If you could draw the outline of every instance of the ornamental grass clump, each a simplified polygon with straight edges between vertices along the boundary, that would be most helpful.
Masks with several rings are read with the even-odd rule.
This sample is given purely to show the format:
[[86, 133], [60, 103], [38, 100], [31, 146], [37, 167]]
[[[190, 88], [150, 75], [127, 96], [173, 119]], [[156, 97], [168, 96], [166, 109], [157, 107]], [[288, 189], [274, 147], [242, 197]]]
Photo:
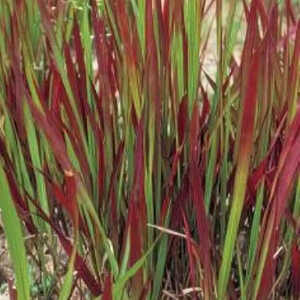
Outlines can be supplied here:
[[114, 299], [118, 300], [141, 299], [153, 300], [164, 299], [298, 299], [300, 295], [300, 250], [299, 246], [300, 190], [299, 170], [300, 164], [300, 11], [298, 1], [255, 0], [233, 1], [211, 0], [71, 0], [2, 0], [0, 4], [0, 182], [1, 192], [0, 207], [5, 236], [14, 273], [13, 278], [7, 278], [11, 299]]

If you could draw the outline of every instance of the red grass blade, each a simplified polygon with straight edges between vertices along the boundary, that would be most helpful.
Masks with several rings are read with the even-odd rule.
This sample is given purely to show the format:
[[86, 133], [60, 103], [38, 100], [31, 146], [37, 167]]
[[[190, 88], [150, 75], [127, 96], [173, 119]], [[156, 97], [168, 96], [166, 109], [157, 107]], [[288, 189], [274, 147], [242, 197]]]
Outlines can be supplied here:
[[130, 229], [132, 241], [131, 245], [135, 245], [132, 249], [131, 258], [131, 264], [134, 264], [140, 257], [142, 253], [144, 235], [146, 228], [146, 208], [144, 186], [144, 141], [144, 128], [143, 130], [144, 123], [143, 119], [139, 122], [136, 140], [135, 151], [135, 168], [134, 179], [132, 188], [130, 196], [130, 200], [129, 211], [131, 222]]
[[297, 245], [296, 240], [293, 244], [292, 249], [292, 280], [294, 295], [296, 298], [300, 297], [300, 250], [298, 246]]
[[112, 278], [110, 274], [106, 277], [106, 278], [104, 286], [104, 289], [102, 297], [103, 300], [113, 300], [112, 295]]
[[183, 145], [182, 144], [184, 140], [186, 129], [188, 117], [188, 105], [187, 96], [184, 96], [180, 104], [177, 118], [178, 120], [178, 129], [179, 145]]
[[212, 294], [211, 288], [212, 284], [212, 273], [211, 269], [212, 265], [211, 260], [211, 240], [209, 230], [209, 225], [205, 210], [202, 186], [202, 181], [200, 175], [201, 174], [199, 166], [200, 148], [199, 140], [200, 128], [199, 120], [200, 118], [199, 106], [195, 103], [193, 110], [191, 123], [190, 124], [190, 153], [189, 172], [189, 176], [191, 196], [196, 212], [197, 228], [199, 237], [200, 251], [200, 255], [201, 263], [203, 266], [205, 275], [203, 279], [204, 283], [204, 292], [207, 298]]

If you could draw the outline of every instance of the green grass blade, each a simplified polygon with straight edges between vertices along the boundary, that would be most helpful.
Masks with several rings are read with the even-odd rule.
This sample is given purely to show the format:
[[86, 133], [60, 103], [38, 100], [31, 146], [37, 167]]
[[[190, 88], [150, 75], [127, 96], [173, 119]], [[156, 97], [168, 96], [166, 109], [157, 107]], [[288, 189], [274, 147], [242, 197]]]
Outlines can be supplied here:
[[5, 234], [8, 244], [10, 256], [12, 261], [16, 279], [16, 286], [18, 294], [18, 300], [30, 300], [30, 284], [28, 264], [26, 256], [26, 253], [21, 223], [16, 211], [10, 191], [8, 183], [5, 172], [3, 168], [2, 163], [0, 163], [0, 177], [1, 195], [0, 208], [2, 213], [2, 217], [4, 226]]

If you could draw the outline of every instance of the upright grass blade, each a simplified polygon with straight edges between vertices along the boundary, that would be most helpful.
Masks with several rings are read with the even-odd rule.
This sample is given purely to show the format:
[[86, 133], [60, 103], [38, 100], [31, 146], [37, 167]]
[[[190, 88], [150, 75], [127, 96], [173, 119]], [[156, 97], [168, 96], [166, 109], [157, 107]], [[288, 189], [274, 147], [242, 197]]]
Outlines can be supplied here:
[[112, 280], [110, 275], [108, 275], [105, 282], [104, 290], [102, 298], [104, 300], [113, 300], [112, 291]]
[[211, 247], [211, 240], [209, 230], [209, 223], [206, 214], [205, 208], [202, 188], [201, 183], [200, 170], [198, 166], [199, 154], [199, 144], [197, 140], [200, 131], [198, 119], [199, 119], [199, 108], [196, 103], [194, 106], [191, 123], [190, 124], [190, 163], [189, 168], [191, 197], [196, 211], [196, 215], [197, 227], [199, 235], [200, 245], [200, 262], [203, 266], [203, 269], [205, 273], [205, 276], [201, 285], [204, 291], [205, 299], [208, 299], [213, 296], [213, 292], [211, 288], [213, 280], [213, 275], [211, 269], [212, 264], [211, 259], [211, 255], [210, 251]]
[[184, 3], [185, 19], [187, 33], [188, 51], [188, 98], [189, 116], [191, 116], [195, 101], [197, 97], [197, 85], [199, 77], [199, 55], [201, 36], [201, 25], [203, 14], [203, 10], [205, 5], [205, 1], [191, 0]]
[[257, 97], [257, 92], [258, 72], [260, 63], [259, 60], [259, 52], [257, 52], [252, 59], [247, 86], [245, 93], [245, 98], [243, 99], [242, 116], [242, 120], [239, 143], [240, 144], [240, 148], [238, 156], [233, 191], [232, 203], [226, 235], [223, 254], [218, 281], [218, 299], [225, 299], [229, 279], [231, 266], [234, 253], [234, 247], [239, 226], [239, 223], [243, 206], [246, 189], [253, 142], [253, 137], [255, 125], [255, 113]]
[[294, 242], [292, 248], [292, 278], [294, 293], [295, 297], [299, 297], [300, 295], [300, 287], [299, 282], [300, 270], [299, 265], [300, 267], [300, 251], [298, 246], [296, 242]]
[[1, 214], [4, 226], [5, 234], [7, 240], [11, 258], [13, 263], [14, 270], [16, 279], [16, 286], [18, 293], [18, 300], [22, 299], [27, 300], [31, 299], [30, 296], [30, 281], [28, 264], [26, 255], [25, 242], [20, 220], [17, 214], [16, 208], [10, 191], [6, 175], [1, 161], [0, 166], [0, 184], [2, 192], [2, 195], [0, 203]]

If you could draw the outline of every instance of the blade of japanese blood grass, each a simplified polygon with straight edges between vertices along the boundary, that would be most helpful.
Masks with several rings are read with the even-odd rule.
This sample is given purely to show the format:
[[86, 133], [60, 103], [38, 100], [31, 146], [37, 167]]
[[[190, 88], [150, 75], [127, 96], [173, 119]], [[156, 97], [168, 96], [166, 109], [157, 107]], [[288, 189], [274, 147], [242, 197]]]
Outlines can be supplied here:
[[[171, 44], [170, 41], [170, 34], [169, 29], [170, 21], [167, 14], [163, 14], [163, 4], [161, 0], [157, 0], [153, 3], [155, 14], [153, 14], [153, 21], [154, 26], [155, 36], [157, 38], [158, 44], [157, 54], [158, 58], [158, 63], [161, 68], [166, 67], [166, 71], [169, 66], [170, 58], [170, 54], [169, 52]], [[165, 79], [165, 74], [162, 74], [163, 82]], [[147, 21], [147, 16], [146, 19]]]
[[215, 130], [211, 136], [211, 140], [210, 149], [208, 153], [208, 157], [207, 170], [205, 176], [205, 192], [204, 197], [206, 212], [209, 212], [211, 198], [214, 182], [215, 169], [217, 157], [217, 146], [218, 142], [217, 137], [217, 133]]
[[213, 187], [215, 180], [214, 176], [215, 172], [217, 156], [217, 145], [219, 146], [221, 154], [223, 151], [223, 116], [223, 96], [222, 88], [223, 86], [223, 61], [222, 36], [222, 2], [218, 0], [216, 2], [216, 12], [217, 34], [217, 48], [218, 62], [216, 78], [216, 89], [213, 97], [212, 104], [212, 110], [210, 124], [215, 124], [218, 115], [221, 117], [220, 120], [219, 128], [212, 133], [211, 139], [211, 143], [208, 155], [207, 169], [205, 179], [205, 193], [204, 197], [206, 212], [208, 212], [210, 208], [210, 204]]
[[294, 52], [290, 67], [289, 78], [288, 77], [289, 87], [287, 91], [286, 100], [288, 104], [288, 108], [289, 112], [288, 115], [288, 119], [289, 123], [291, 122], [296, 112], [298, 101], [298, 90], [300, 79], [300, 74], [299, 70], [300, 62], [300, 21], [299, 19], [297, 26], [296, 37], [295, 41]]
[[[104, 197], [104, 192], [105, 176], [106, 172], [105, 168], [105, 164], [104, 159], [105, 161], [104, 154], [104, 149], [103, 151], [104, 145], [104, 139], [103, 134], [101, 130], [99, 130], [99, 143], [98, 162], [98, 181], [97, 179], [99, 196], [98, 199], [99, 202], [98, 207], [99, 205], [98, 210], [101, 208]], [[122, 173], [123, 163], [122, 165], [119, 177], [121, 183], [123, 182], [122, 179]], [[117, 211], [119, 211], [118, 208], [118, 201], [117, 206]]]
[[155, 30], [157, 29], [154, 22], [154, 18], [152, 5], [152, 1], [147, 1], [146, 4], [146, 59], [145, 63], [146, 65], [145, 69], [146, 73], [145, 75], [147, 84], [149, 101], [152, 101], [148, 108], [155, 111], [155, 126], [152, 130], [158, 130], [160, 133], [161, 115], [161, 91], [161, 85], [160, 80], [163, 79], [159, 77], [159, 65], [158, 67], [159, 59], [159, 52], [157, 51], [155, 35]]
[[103, 297], [102, 295], [102, 300], [113, 300], [112, 295], [112, 278], [110, 274], [108, 275], [107, 275], [104, 286]]
[[[206, 212], [209, 212], [210, 206], [211, 197], [215, 180], [214, 176], [215, 174], [217, 155], [217, 142], [218, 132], [214, 129], [210, 138], [210, 148], [208, 152], [207, 167], [205, 174], [205, 190], [204, 197]], [[207, 95], [204, 91], [203, 87], [201, 85], [201, 89], [203, 98], [203, 110], [201, 118], [201, 126], [203, 126], [205, 120], [210, 111], [212, 109], [210, 116], [210, 122], [213, 127], [217, 128], [218, 121], [217, 120], [215, 111], [217, 103], [218, 98], [221, 92], [222, 87], [216, 87], [216, 91], [215, 91], [213, 99], [212, 107], [211, 109], [208, 101]], [[223, 116], [221, 114], [219, 120], [223, 120]], [[225, 155], [224, 157], [224, 161], [227, 160]], [[218, 85], [221, 85], [220, 81]], [[224, 164], [225, 166], [225, 161]]]
[[146, 8], [145, 10], [147, 0], [141, 0], [137, 1], [135, 0], [131, 0], [132, 5], [136, 15], [137, 30], [138, 32], [140, 41], [141, 49], [143, 55], [144, 57], [145, 51], [145, 36], [146, 38], [145, 31], [145, 20], [146, 20], [145, 16]]
[[[146, 1], [145, 8], [145, 40], [146, 44], [145, 61], [145, 72], [146, 96], [148, 100], [145, 106], [145, 112], [148, 116], [147, 125], [148, 151], [146, 152], [148, 157], [146, 160], [146, 177], [145, 175], [146, 194], [147, 222], [154, 223], [155, 218], [159, 219], [161, 206], [160, 198], [156, 198], [156, 202], [154, 205], [153, 187], [154, 179], [153, 172], [160, 172], [155, 166], [160, 163], [155, 158], [156, 154], [154, 148], [159, 147], [160, 141], [161, 116], [162, 112], [161, 93], [162, 82], [159, 81], [164, 76], [159, 74], [159, 54], [157, 46], [155, 33], [157, 29], [154, 13], [154, 4], [150, 1]], [[148, 248], [153, 243], [154, 233], [151, 229], [148, 238]], [[152, 252], [149, 258], [149, 272], [154, 266]]]
[[240, 129], [239, 140], [236, 141], [240, 144], [237, 162], [237, 167], [234, 181], [232, 207], [231, 208], [226, 234], [222, 260], [220, 270], [218, 281], [218, 299], [225, 299], [229, 279], [233, 256], [234, 247], [238, 231], [240, 218], [241, 216], [247, 184], [248, 173], [253, 143], [253, 137], [255, 125], [255, 118], [257, 91], [258, 73], [260, 61], [259, 60], [259, 52], [256, 52], [252, 60], [249, 72], [248, 80], [242, 106], [242, 121]]
[[16, 211], [19, 217], [23, 219], [27, 229], [29, 233], [33, 235], [37, 233], [36, 228], [29, 213], [29, 209], [28, 208], [27, 203], [24, 202], [18, 189], [17, 182], [13, 173], [14, 169], [14, 166], [7, 153], [4, 140], [0, 137], [0, 154], [6, 167], [5, 168], [7, 181], [9, 185], [10, 193], [15, 205]]
[[[24, 82], [22, 73], [21, 68], [21, 62], [20, 39], [17, 27], [17, 21], [12, 22], [12, 40], [8, 42], [9, 48], [9, 58], [15, 63], [12, 66], [12, 71], [15, 78], [15, 91], [16, 119], [19, 121], [15, 124], [21, 137], [24, 140], [26, 136], [25, 132], [24, 125], [23, 107], [22, 107], [24, 100]], [[16, 19], [16, 15], [12, 16]]]
[[119, 239], [118, 236], [118, 229], [116, 225], [118, 221], [118, 215], [116, 199], [115, 190], [116, 185], [117, 181], [117, 176], [119, 175], [120, 167], [122, 163], [124, 151], [124, 142], [122, 141], [119, 146], [115, 161], [114, 162], [113, 170], [111, 176], [110, 180], [109, 193], [109, 201], [110, 219], [112, 230], [111, 228], [112, 233], [111, 233], [114, 246], [118, 246]]
[[[241, 96], [243, 100], [246, 96], [245, 94], [247, 89], [248, 80], [250, 73], [251, 64], [254, 51], [259, 39], [258, 29], [257, 14], [257, 0], [252, 0], [251, 5], [250, 12], [247, 7], [245, 9], [247, 17], [247, 30], [245, 39], [243, 49], [241, 60], [241, 75], [239, 76], [241, 80]], [[238, 117], [239, 118], [238, 123], [239, 128], [238, 128], [236, 140], [240, 141], [241, 128], [240, 127], [242, 123], [242, 119], [243, 115], [239, 112]], [[239, 146], [240, 148], [241, 143], [235, 143], [234, 152], [234, 163], [237, 163], [238, 155], [240, 151]], [[242, 112], [242, 109], [239, 110]]]
[[77, 18], [75, 18], [73, 29], [73, 34], [75, 51], [76, 55], [76, 61], [78, 64], [79, 75], [81, 80], [78, 81], [82, 95], [83, 99], [86, 99], [87, 95], [87, 81], [86, 83], [87, 74], [84, 57], [84, 51], [81, 40], [80, 33], [80, 29], [77, 20]]
[[197, 98], [198, 84], [200, 65], [199, 58], [199, 54], [201, 38], [201, 25], [203, 12], [205, 4], [205, 1], [199, 0], [190, 0], [185, 2], [184, 6], [185, 20], [186, 28], [187, 32], [188, 48], [188, 104], [189, 116], [191, 117], [195, 99]]
[[[161, 240], [159, 244], [159, 248], [157, 252], [157, 260], [154, 277], [153, 280], [153, 287], [151, 293], [151, 300], [155, 300], [158, 299], [163, 281], [163, 277], [165, 270], [167, 256], [168, 250], [168, 242], [169, 240], [167, 235], [161, 237]], [[168, 212], [166, 215], [165, 222], [164, 226], [167, 227], [169, 226], [170, 213]]]
[[[130, 245], [131, 245], [130, 250], [130, 255], [129, 262], [131, 268], [137, 260], [142, 256], [143, 250], [143, 246], [142, 236], [144, 235], [139, 216], [138, 215], [139, 208], [137, 203], [133, 200], [130, 204], [128, 216], [128, 220], [130, 223], [129, 227]], [[138, 299], [141, 295], [143, 283], [143, 274], [140, 269], [135, 275], [132, 280], [133, 280], [132, 285], [133, 291], [132, 295], [134, 299]]]
[[[214, 100], [212, 107], [212, 112], [213, 114], [217, 111], [215, 110], [218, 106], [218, 111], [217, 115], [222, 116], [223, 114], [223, 90], [224, 66], [223, 62], [224, 58], [223, 44], [222, 21], [222, 1], [218, 0], [216, 2], [216, 12], [217, 34], [217, 52], [218, 62], [216, 78], [217, 89], [215, 93]], [[223, 153], [223, 147], [224, 149], [223, 140], [223, 117], [220, 123], [220, 128], [219, 133], [220, 137], [219, 141], [220, 145], [219, 146], [221, 153]]]
[[129, 228], [125, 234], [124, 233], [125, 246], [123, 250], [122, 248], [122, 259], [120, 268], [119, 277], [117, 278], [123, 277], [121, 276], [125, 275], [127, 268], [130, 256], [130, 236], [128, 233]]
[[[77, 31], [76, 30], [75, 27], [78, 20], [80, 36], [83, 50], [84, 54], [84, 61], [86, 69], [86, 82], [88, 82], [88, 78], [93, 78], [93, 62], [94, 58], [93, 51], [93, 41], [91, 38], [92, 31], [92, 27], [90, 23], [90, 6], [88, 5], [83, 5], [83, 9], [79, 15], [77, 12], [76, 17], [75, 24], [73, 30]], [[89, 97], [89, 89], [87, 89], [88, 95]], [[76, 37], [75, 40], [75, 45], [77, 44], [76, 39]], [[81, 75], [85, 74], [80, 72]], [[77, 35], [74, 31], [75, 36], [74, 37]]]
[[30, 300], [30, 287], [29, 272], [24, 241], [20, 219], [18, 217], [9, 188], [9, 185], [1, 161], [0, 163], [0, 181], [1, 191], [2, 195], [0, 203], [0, 207], [2, 214], [2, 218], [4, 226], [5, 235], [8, 242], [8, 247], [12, 262], [13, 262], [14, 270], [16, 278], [16, 284], [18, 295], [19, 300]]
[[[188, 55], [183, 51], [183, 38], [177, 28], [176, 32], [174, 28], [173, 38], [171, 40], [171, 51], [170, 49], [171, 55], [171, 59], [170, 57], [171, 63], [171, 67], [174, 71], [175, 72], [174, 81], [174, 89], [175, 89], [173, 97], [176, 99], [181, 100], [186, 95], [186, 91], [185, 87], [186, 77], [185, 68], [187, 68], [185, 64], [184, 63], [184, 54]], [[174, 109], [178, 106], [174, 105]]]
[[[24, 103], [24, 113], [25, 125], [27, 133], [27, 137], [29, 148], [31, 158], [34, 169], [35, 176], [37, 185], [37, 196], [41, 204], [41, 208], [48, 214], [49, 213], [48, 196], [47, 198], [46, 187], [44, 177], [39, 171], [43, 169], [41, 158], [40, 154], [42, 150], [40, 148], [38, 142], [38, 138], [37, 134], [28, 105], [27, 103]], [[46, 226], [46, 227], [42, 229], [49, 231], [50, 228]], [[45, 225], [40, 224], [41, 227]]]
[[36, 1], [32, 0], [28, 1], [24, 1], [26, 5], [26, 15], [27, 19], [26, 24], [29, 28], [28, 28], [31, 46], [32, 46], [33, 54], [34, 55], [38, 54], [39, 48], [39, 43], [41, 35], [40, 18]]
[[179, 145], [182, 145], [184, 141], [186, 130], [188, 114], [187, 108], [188, 110], [188, 102], [187, 97], [183, 97], [181, 102], [179, 106], [179, 109], [177, 117], [178, 135], [178, 141]]
[[209, 223], [207, 217], [205, 209], [202, 186], [201, 174], [199, 166], [200, 152], [200, 144], [199, 140], [200, 128], [199, 120], [200, 116], [199, 108], [196, 102], [193, 109], [192, 118], [190, 125], [190, 134], [189, 138], [190, 146], [189, 169], [189, 178], [191, 195], [192, 201], [196, 211], [197, 228], [199, 237], [200, 251], [200, 262], [203, 267], [205, 276], [203, 277], [204, 294], [205, 299], [211, 299], [213, 295], [212, 287], [213, 279], [211, 257], [211, 243]]
[[298, 246], [296, 241], [294, 241], [292, 248], [292, 280], [294, 296], [297, 298], [298, 297], [300, 297], [300, 280], [299, 282], [300, 274], [300, 250]]
[[[129, 228], [130, 242], [131, 247], [130, 250], [130, 265], [132, 266], [142, 255], [146, 240], [147, 240], [146, 231], [146, 212], [145, 189], [145, 170], [144, 147], [144, 119], [142, 118], [138, 124], [134, 155], [134, 177], [130, 195], [130, 199], [128, 217], [128, 222], [127, 227]], [[143, 282], [143, 274], [140, 270], [133, 279], [134, 296], [137, 300], [140, 295]]]
[[[79, 84], [80, 80], [78, 80], [75, 67], [72, 58], [71, 49], [70, 45], [66, 44], [64, 44], [63, 50], [64, 56], [66, 63], [66, 69], [69, 82], [73, 92], [74, 96], [77, 101], [77, 105], [78, 109], [80, 107], [79, 102], [80, 104], [80, 97]], [[76, 126], [76, 122], [73, 122], [72, 126]], [[86, 122], [86, 118], [85, 120], [83, 115], [83, 122]], [[71, 119], [71, 122], [74, 118], [75, 117], [69, 119]], [[59, 77], [57, 73], [56, 76], [58, 76]], [[81, 112], [84, 113], [84, 112], [85, 111]]]
[[229, 176], [230, 164], [229, 160], [230, 150], [230, 117], [228, 113], [225, 113], [225, 122], [224, 143], [224, 147], [223, 160], [220, 172], [221, 177], [220, 182], [220, 188], [221, 194], [220, 198], [221, 204], [221, 211], [222, 211], [220, 219], [220, 232], [221, 230], [220, 236], [221, 244], [223, 245], [224, 243], [226, 231], [226, 220], [227, 210], [228, 208], [226, 204], [228, 195], [228, 186], [227, 184]]
[[23, 219], [27, 229], [29, 233], [33, 235], [37, 233], [37, 229], [33, 222], [31, 215], [30, 217], [30, 212], [28, 207], [24, 200], [22, 198], [21, 193], [18, 189], [18, 186], [12, 172], [13, 168], [12, 167], [9, 171], [9, 163], [7, 169], [6, 174], [10, 189], [12, 198], [13, 198], [17, 212], [19, 216], [19, 217]]
[[225, 50], [223, 64], [224, 62], [224, 68], [226, 68], [228, 64], [233, 51], [236, 40], [239, 27], [239, 23], [236, 19], [236, 15], [238, 3], [238, 1], [232, 0], [231, 0], [229, 5], [229, 9], [226, 20], [226, 24], [227, 24], [225, 28], [226, 32], [225, 33], [225, 44], [224, 48]]
[[247, 273], [246, 277], [245, 282], [246, 287], [248, 287], [252, 280], [252, 272], [255, 262], [255, 257], [257, 250], [257, 244], [259, 237], [259, 233], [261, 217], [262, 213], [263, 203], [265, 191], [265, 184], [263, 181], [256, 193], [255, 209], [251, 228], [250, 239], [249, 252], [247, 262]]
[[295, 179], [299, 172], [300, 156], [300, 136], [299, 132], [300, 128], [300, 109], [299, 107], [291, 125], [288, 131], [286, 140], [283, 147], [275, 177], [273, 181], [270, 197], [270, 203], [267, 209], [268, 211], [264, 220], [263, 227], [263, 233], [261, 237], [261, 246], [259, 258], [254, 286], [253, 299], [261, 299], [261, 297], [267, 297], [271, 289], [276, 263], [273, 257], [278, 241], [279, 227], [284, 211], [286, 208], [289, 195]]
[[[147, 211], [147, 221], [151, 223], [152, 225], [154, 222], [154, 207], [153, 186], [153, 180], [152, 175], [153, 177], [153, 172], [152, 165], [153, 167], [153, 162], [151, 162], [151, 158], [153, 158], [153, 153], [151, 153], [152, 148], [154, 151], [154, 147], [150, 148], [149, 159], [150, 160], [148, 169], [146, 169], [145, 174], [145, 196]], [[154, 265], [153, 262], [153, 253], [151, 253], [147, 262], [148, 264], [149, 271], [152, 271]], [[153, 240], [154, 236], [152, 231], [151, 230], [148, 234], [147, 245], [149, 248]], [[154, 142], [154, 136], [153, 138], [152, 136], [153, 140]]]

